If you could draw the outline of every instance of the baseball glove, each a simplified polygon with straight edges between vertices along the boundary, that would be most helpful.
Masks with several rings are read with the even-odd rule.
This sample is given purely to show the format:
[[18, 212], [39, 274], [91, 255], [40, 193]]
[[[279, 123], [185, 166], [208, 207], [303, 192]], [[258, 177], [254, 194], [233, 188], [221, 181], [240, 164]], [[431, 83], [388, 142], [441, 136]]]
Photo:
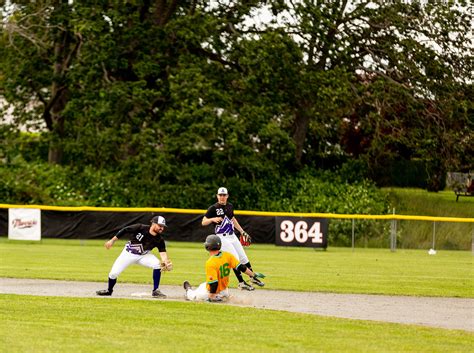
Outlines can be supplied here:
[[161, 262], [161, 269], [162, 273], [164, 271], [171, 271], [173, 269], [173, 265], [171, 261], [169, 260], [168, 260], [164, 262]]
[[244, 231], [240, 236], [240, 242], [242, 245], [242, 246], [246, 247], [250, 246], [251, 242], [251, 238], [249, 234], [248, 233]]

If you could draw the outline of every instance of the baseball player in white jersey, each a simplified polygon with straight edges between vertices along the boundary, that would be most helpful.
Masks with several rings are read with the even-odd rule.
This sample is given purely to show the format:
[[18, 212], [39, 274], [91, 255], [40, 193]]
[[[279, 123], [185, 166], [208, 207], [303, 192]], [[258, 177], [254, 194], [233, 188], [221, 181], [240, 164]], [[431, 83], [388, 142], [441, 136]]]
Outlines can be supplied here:
[[[218, 235], [222, 242], [221, 250], [225, 252], [229, 252], [237, 258], [239, 262], [252, 271], [252, 267], [239, 239], [235, 234], [234, 227], [250, 242], [250, 236], [243, 229], [237, 220], [234, 216], [234, 212], [233, 205], [227, 202], [229, 196], [228, 191], [225, 187], [219, 187], [217, 194], [217, 202], [209, 207], [202, 221], [202, 225], [205, 226], [215, 223], [215, 234]], [[238, 288], [242, 290], [254, 290], [254, 287], [243, 279], [240, 269], [233, 269], [234, 272], [239, 282]], [[261, 287], [265, 284], [257, 278], [251, 278], [251, 282]]]
[[[161, 277], [161, 271], [165, 270], [172, 271], [172, 264], [167, 254], [164, 240], [162, 234], [166, 226], [166, 220], [161, 216], [156, 216], [152, 218], [150, 227], [143, 224], [134, 224], [119, 230], [115, 236], [105, 243], [106, 249], [110, 249], [120, 236], [125, 235], [129, 235], [129, 240], [119, 256], [115, 261], [109, 274], [108, 283], [108, 289], [97, 291], [96, 294], [100, 296], [111, 296], [118, 277], [126, 268], [132, 264], [136, 264], [154, 269], [153, 270], [153, 285], [152, 296], [156, 298], [166, 298], [166, 295], [158, 289]], [[155, 247], [158, 249], [162, 262], [160, 262], [156, 256], [150, 252]]]

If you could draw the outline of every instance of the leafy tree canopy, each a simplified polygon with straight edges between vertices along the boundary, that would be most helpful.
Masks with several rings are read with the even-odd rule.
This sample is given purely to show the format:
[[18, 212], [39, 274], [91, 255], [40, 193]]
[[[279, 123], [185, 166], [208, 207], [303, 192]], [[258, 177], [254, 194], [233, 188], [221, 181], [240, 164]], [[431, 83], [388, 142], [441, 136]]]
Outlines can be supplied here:
[[[258, 198], [260, 181], [290, 178], [306, 168], [318, 170], [344, 167], [344, 163], [359, 161], [360, 175], [384, 184], [383, 172], [395, 160], [421, 161], [425, 167], [428, 188], [435, 191], [443, 187], [442, 179], [448, 168], [468, 169], [473, 167], [472, 58], [472, 14], [467, 3], [378, 2], [372, 1], [216, 1], [210, 2], [169, 0], [99, 1], [10, 1], [0, 6], [3, 15], [0, 31], [0, 95], [5, 102], [1, 109], [12, 109], [14, 126], [0, 130], [5, 141], [1, 147], [7, 164], [22, 150], [14, 147], [18, 127], [42, 129], [39, 146], [49, 151], [32, 153], [36, 158], [73, 168], [112, 172], [124, 180], [135, 180], [135, 187], [151, 189], [157, 185], [165, 194], [176, 185], [188, 190], [212, 190], [219, 184], [230, 184]], [[257, 21], [258, 14], [265, 14], [266, 21]], [[279, 197], [276, 187], [272, 197]]]

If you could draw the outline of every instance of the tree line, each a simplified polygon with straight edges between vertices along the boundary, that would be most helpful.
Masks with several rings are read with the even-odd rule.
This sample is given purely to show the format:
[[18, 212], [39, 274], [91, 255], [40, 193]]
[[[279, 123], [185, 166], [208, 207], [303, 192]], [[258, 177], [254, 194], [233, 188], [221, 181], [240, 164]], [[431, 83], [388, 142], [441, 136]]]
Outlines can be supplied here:
[[[316, 178], [348, 184], [370, 180], [378, 185], [399, 184], [411, 173], [416, 182], [433, 191], [443, 189], [446, 171], [473, 169], [473, 164], [472, 15], [466, 2], [351, 1], [254, 1], [139, 0], [121, 1], [79, 1], [43, 0], [3, 2], [0, 35], [0, 92], [4, 117], [8, 108], [14, 123], [0, 125], [2, 173], [26, 173], [33, 163], [38, 175], [53, 174], [57, 185], [63, 177], [67, 189], [78, 197], [80, 189], [94, 196], [94, 186], [106, 204], [159, 203], [146, 193], [157, 192], [172, 205], [207, 204], [210, 191], [223, 184], [238, 192], [242, 205], [257, 209], [289, 197], [289, 180]], [[3, 187], [7, 199], [18, 193], [18, 186]], [[11, 183], [22, 182], [10, 174]], [[24, 129], [41, 132], [25, 135]], [[72, 184], [75, 174], [82, 177]]]

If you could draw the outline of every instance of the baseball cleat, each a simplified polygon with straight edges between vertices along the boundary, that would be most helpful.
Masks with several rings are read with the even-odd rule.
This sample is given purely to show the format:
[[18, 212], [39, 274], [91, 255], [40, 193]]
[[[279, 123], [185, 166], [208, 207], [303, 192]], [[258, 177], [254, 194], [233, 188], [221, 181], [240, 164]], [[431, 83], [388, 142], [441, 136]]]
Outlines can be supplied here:
[[100, 291], [96, 291], [96, 294], [100, 296], [111, 296], [113, 291], [105, 290], [98, 290]]
[[255, 276], [256, 277], [252, 277], [250, 280], [252, 283], [258, 285], [259, 287], [263, 287], [265, 284], [261, 281]]
[[253, 291], [255, 288], [251, 285], [244, 281], [238, 284], [238, 289], [242, 290]]
[[167, 297], [166, 295], [162, 293], [159, 289], [157, 289], [152, 291], [152, 297], [156, 298], [160, 298], [163, 299]]
[[188, 281], [184, 281], [183, 283], [183, 287], [186, 291], [192, 288], [192, 287]]

